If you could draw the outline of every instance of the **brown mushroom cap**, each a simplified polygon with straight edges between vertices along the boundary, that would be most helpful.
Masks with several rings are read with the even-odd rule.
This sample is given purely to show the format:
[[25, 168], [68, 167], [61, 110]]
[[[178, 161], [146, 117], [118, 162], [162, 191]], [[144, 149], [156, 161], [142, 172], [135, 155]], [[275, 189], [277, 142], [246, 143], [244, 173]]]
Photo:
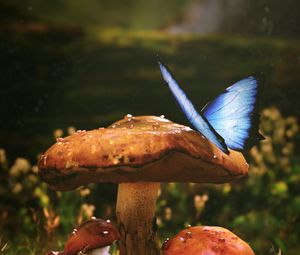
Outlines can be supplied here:
[[42, 155], [39, 164], [39, 175], [53, 188], [60, 190], [69, 190], [82, 185], [101, 182], [110, 183], [136, 182], [140, 181], [147, 182], [184, 182], [207, 183], [224, 183], [248, 174], [248, 165], [241, 153], [231, 150], [229, 155], [224, 153], [199, 133], [186, 126], [176, 124], [162, 117], [150, 116], [133, 117], [128, 115], [123, 119], [106, 128], [88, 131], [79, 131], [75, 134], [60, 139]]
[[249, 245], [237, 236], [230, 231], [224, 228], [220, 227], [196, 226], [198, 227], [191, 227], [180, 232], [176, 236], [169, 240], [164, 243], [163, 248], [163, 255], [183, 255], [181, 254], [190, 255], [255, 255]]
[[106, 221], [102, 219], [98, 219], [94, 218], [85, 222], [75, 229], [67, 241], [65, 245], [63, 254], [70, 255], [77, 255], [81, 251], [85, 251], [87, 252], [95, 249], [100, 248], [111, 245], [114, 241], [121, 239], [119, 233], [116, 227], [111, 224], [110, 221]]

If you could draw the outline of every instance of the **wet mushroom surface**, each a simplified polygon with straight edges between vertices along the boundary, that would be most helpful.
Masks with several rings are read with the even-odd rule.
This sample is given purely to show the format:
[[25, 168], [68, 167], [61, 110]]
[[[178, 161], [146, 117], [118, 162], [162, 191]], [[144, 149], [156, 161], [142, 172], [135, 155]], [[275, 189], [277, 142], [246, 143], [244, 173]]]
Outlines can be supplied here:
[[70, 190], [83, 185], [102, 182], [107, 183], [140, 182], [173, 182], [222, 183], [227, 182], [246, 175], [248, 171], [248, 165], [241, 152], [231, 151], [229, 155], [225, 154], [199, 133], [186, 126], [174, 123], [162, 117], [150, 116], [143, 116], [133, 117], [127, 114], [124, 119], [117, 122], [106, 128], [101, 128], [89, 131], [81, 130], [70, 136], [58, 139], [54, 145], [42, 155], [39, 164], [39, 175], [53, 188], [57, 190]]
[[89, 220], [84, 222], [76, 228], [74, 229], [72, 233], [69, 237], [64, 247], [64, 251], [51, 251], [46, 255], [76, 255], [80, 253], [92, 255], [109, 255], [110, 244], [111, 245], [116, 241], [120, 239], [120, 235], [117, 229], [109, 220], [105, 220], [93, 217], [93, 218]]
[[228, 255], [255, 255], [254, 253], [248, 244], [233, 233], [225, 228], [213, 226], [197, 226], [195, 227], [190, 227], [184, 230], [180, 231], [177, 235], [170, 239], [165, 241], [162, 248], [163, 252], [163, 255]]
[[228, 154], [224, 153], [198, 132], [186, 126], [174, 123], [161, 116], [136, 116], [126, 115], [123, 119], [105, 128], [101, 128], [89, 131], [79, 131], [75, 134], [60, 139], [42, 155], [39, 164], [39, 176], [53, 188], [57, 190], [69, 190], [91, 183], [119, 183], [116, 211], [121, 238], [120, 242], [128, 255], [133, 254], [156, 255], [160, 253], [156, 232], [155, 211], [157, 198], [161, 182], [223, 183], [240, 178], [248, 173], [248, 164], [240, 152], [232, 151]]

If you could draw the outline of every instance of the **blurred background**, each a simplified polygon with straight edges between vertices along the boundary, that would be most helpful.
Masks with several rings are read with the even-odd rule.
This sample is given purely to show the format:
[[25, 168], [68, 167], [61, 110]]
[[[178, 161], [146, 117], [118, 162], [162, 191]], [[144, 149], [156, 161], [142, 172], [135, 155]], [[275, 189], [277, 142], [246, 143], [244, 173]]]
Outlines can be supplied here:
[[164, 115], [172, 121], [189, 125], [180, 111], [163, 81], [157, 63], [157, 55], [172, 71], [198, 109], [232, 83], [253, 73], [262, 73], [263, 79], [261, 86], [261, 131], [267, 138], [249, 152], [250, 172], [248, 177], [233, 183], [221, 185], [178, 184], [172, 183], [162, 185], [157, 208], [159, 235], [161, 242], [189, 225], [217, 225], [228, 228], [248, 242], [257, 254], [285, 254], [294, 255], [300, 253], [300, 160], [299, 145], [300, 75], [300, 2], [296, 0], [182, 0], [150, 1], [140, 0], [118, 1], [93, 0], [83, 1], [0, 0], [0, 239], [0, 254], [42, 254], [51, 249], [61, 249], [67, 237], [75, 226], [92, 216], [115, 220], [114, 215], [117, 186], [111, 184], [93, 185], [70, 192], [55, 192], [39, 179], [36, 166], [39, 155], [55, 142], [56, 138], [71, 134], [78, 129], [90, 129], [106, 126], [122, 118], [128, 113], [135, 115]]

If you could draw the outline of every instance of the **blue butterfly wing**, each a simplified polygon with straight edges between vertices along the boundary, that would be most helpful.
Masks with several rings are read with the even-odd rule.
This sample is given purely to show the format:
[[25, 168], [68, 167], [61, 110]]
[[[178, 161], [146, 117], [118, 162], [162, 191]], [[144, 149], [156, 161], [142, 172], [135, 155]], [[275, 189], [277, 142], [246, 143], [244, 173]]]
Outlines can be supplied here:
[[231, 149], [241, 151], [245, 149], [247, 141], [251, 138], [252, 130], [256, 129], [254, 137], [261, 139], [262, 136], [258, 134], [258, 120], [255, 124], [254, 112], [257, 94], [257, 90], [258, 84], [256, 79], [252, 75], [234, 84], [226, 89], [225, 92], [216, 97], [212, 102], [207, 104], [202, 110], [202, 113], [211, 125], [224, 139], [227, 146]]
[[226, 153], [229, 153], [228, 149], [225, 143], [223, 138], [213, 129], [206, 119], [202, 115], [198, 113], [191, 102], [187, 97], [183, 90], [179, 86], [168, 70], [164, 65], [159, 62], [160, 69], [164, 79], [179, 105], [182, 110], [192, 125], [209, 140], [215, 144], [219, 149]]

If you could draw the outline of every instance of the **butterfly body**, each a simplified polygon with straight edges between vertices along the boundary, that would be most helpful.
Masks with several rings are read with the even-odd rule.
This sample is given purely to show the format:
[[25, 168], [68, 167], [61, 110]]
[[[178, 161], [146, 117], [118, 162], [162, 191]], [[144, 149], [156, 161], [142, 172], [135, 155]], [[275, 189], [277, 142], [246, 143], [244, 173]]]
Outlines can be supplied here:
[[257, 93], [257, 81], [252, 75], [236, 83], [229, 87], [222, 93], [204, 107], [199, 114], [184, 92], [179, 86], [176, 81], [168, 70], [163, 64], [159, 63], [160, 69], [164, 78], [177, 102], [189, 121], [195, 128], [197, 130], [224, 152], [228, 154], [229, 152], [228, 148], [235, 150], [242, 151], [246, 148], [250, 140], [259, 140], [263, 137], [258, 132], [258, 130], [252, 131], [258, 128], [257, 122], [253, 121], [253, 118]]

